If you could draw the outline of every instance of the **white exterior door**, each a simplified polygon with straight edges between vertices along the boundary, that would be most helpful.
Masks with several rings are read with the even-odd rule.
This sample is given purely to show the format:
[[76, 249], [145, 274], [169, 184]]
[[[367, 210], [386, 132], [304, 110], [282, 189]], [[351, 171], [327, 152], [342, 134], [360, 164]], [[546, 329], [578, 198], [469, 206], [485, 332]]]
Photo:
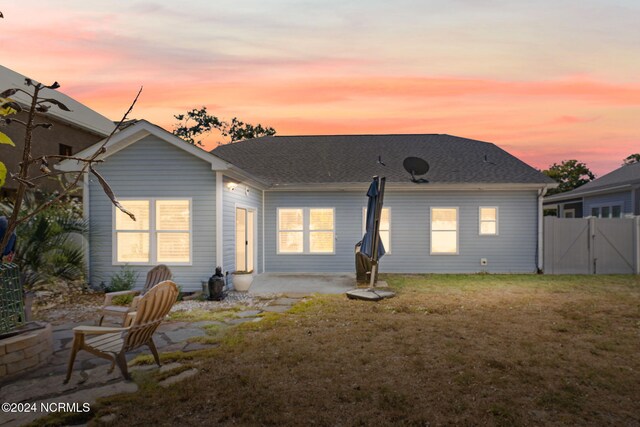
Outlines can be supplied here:
[[244, 208], [236, 208], [236, 234], [235, 238], [236, 246], [236, 271], [250, 271], [254, 270], [255, 264], [255, 211]]

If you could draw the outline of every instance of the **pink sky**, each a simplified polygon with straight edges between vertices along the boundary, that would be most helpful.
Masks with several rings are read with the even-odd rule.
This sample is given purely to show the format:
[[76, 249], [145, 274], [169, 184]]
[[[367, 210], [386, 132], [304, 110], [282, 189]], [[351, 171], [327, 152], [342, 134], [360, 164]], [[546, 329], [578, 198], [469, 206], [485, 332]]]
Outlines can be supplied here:
[[[640, 5], [631, 1], [520, 1], [480, 0], [369, 2], [226, 1], [181, 3], [156, 1], [132, 2], [114, 8], [108, 2], [65, 0], [54, 2], [15, 3], [0, 6], [6, 18], [0, 21], [2, 65], [43, 82], [60, 81], [64, 92], [113, 120], [120, 118], [140, 86], [145, 88], [133, 115], [172, 129], [173, 115], [204, 105], [215, 115], [274, 126], [280, 134], [410, 133], [445, 133], [493, 142], [537, 168], [572, 158], [585, 162], [599, 176], [619, 166], [626, 155], [640, 151]], [[206, 143], [211, 149], [219, 138], [211, 136]]]

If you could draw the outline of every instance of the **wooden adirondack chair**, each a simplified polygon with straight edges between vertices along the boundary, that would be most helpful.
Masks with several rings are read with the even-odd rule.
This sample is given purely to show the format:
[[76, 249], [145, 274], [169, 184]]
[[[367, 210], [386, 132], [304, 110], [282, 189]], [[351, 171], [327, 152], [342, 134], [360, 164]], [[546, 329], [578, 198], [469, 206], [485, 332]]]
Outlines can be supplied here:
[[[142, 291], [131, 290], [106, 293], [104, 303], [100, 310], [101, 315], [97, 325], [102, 325], [105, 316], [110, 315], [122, 318], [122, 325], [126, 326], [128, 313], [135, 311], [138, 303], [140, 299], [147, 291], [160, 282], [172, 279], [172, 272], [166, 265], [161, 264], [148, 271], [146, 281]], [[134, 295], [133, 303], [129, 306], [120, 306], [112, 304], [113, 297], [123, 295]]]
[[68, 366], [67, 374], [64, 383], [68, 383], [71, 375], [76, 355], [80, 350], [85, 350], [99, 357], [111, 360], [112, 364], [108, 372], [112, 373], [116, 363], [125, 379], [130, 380], [125, 353], [144, 345], [148, 346], [152, 353], [156, 362], [160, 366], [160, 360], [152, 336], [160, 324], [169, 312], [172, 306], [177, 301], [178, 289], [175, 283], [171, 281], [165, 281], [156, 285], [141, 298], [135, 315], [130, 326], [123, 327], [80, 326], [73, 329], [74, 335]]

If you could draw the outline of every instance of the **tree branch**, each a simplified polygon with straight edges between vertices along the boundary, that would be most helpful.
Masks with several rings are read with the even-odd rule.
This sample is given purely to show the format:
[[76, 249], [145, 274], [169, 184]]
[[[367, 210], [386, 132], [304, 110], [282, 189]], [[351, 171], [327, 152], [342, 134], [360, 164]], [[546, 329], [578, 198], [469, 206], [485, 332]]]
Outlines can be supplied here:
[[78, 160], [76, 161], [81, 162], [100, 163], [105, 161], [101, 159], [82, 158], [82, 157], [62, 155], [44, 155], [30, 160], [30, 163], [36, 163], [48, 158], [64, 160]]
[[[10, 217], [8, 220], [8, 226], [0, 244], [0, 253], [2, 253], [18, 224], [18, 217], [23, 200], [26, 188], [36, 186], [32, 183], [27, 183], [26, 179], [28, 176], [29, 163], [31, 152], [32, 127], [36, 113], [37, 98], [40, 88], [35, 87], [29, 112], [25, 132], [23, 155], [18, 176], [11, 177], [15, 179], [19, 182], [16, 194], [16, 200]], [[30, 79], [25, 79], [26, 83]]]
[[[76, 188], [80, 180], [88, 171], [92, 164], [97, 162], [96, 158], [106, 151], [106, 145], [124, 122], [135, 105], [144, 87], [141, 87], [130, 106], [114, 129], [92, 156], [87, 159], [79, 158], [84, 164], [81, 170], [77, 172], [75, 179], [63, 189], [59, 195], [52, 199], [46, 202], [30, 213], [21, 218], [17, 218], [24, 193], [25, 184], [21, 183], [18, 190], [20, 198], [16, 200], [8, 228], [0, 246], [0, 251], [3, 251], [6, 246], [11, 235], [19, 225], [27, 221], [53, 204], [58, 202], [68, 195], [70, 191]], [[30, 162], [27, 159], [30, 153], [24, 152], [24, 163]], [[35, 97], [31, 112], [35, 115]], [[52, 157], [61, 157], [59, 156], [49, 156]], [[28, 146], [25, 145], [25, 151]], [[19, 191], [22, 187], [22, 192]], [[40, 88], [36, 88], [36, 91]]]
[[11, 118], [6, 118], [8, 119], [4, 119], [4, 121], [6, 124], [10, 124], [15, 122], [16, 123], [20, 124], [25, 127], [27, 126], [27, 123], [17, 119]]
[[69, 174], [74, 174], [79, 172], [76, 171], [55, 171], [57, 172], [53, 172], [46, 174], [44, 174], [29, 178], [30, 181], [33, 181], [44, 178], [49, 177], [61, 176]]
[[27, 178], [21, 178], [18, 174], [10, 173], [10, 178], [16, 181], [25, 185], [30, 188], [34, 188], [35, 186], [36, 185]]

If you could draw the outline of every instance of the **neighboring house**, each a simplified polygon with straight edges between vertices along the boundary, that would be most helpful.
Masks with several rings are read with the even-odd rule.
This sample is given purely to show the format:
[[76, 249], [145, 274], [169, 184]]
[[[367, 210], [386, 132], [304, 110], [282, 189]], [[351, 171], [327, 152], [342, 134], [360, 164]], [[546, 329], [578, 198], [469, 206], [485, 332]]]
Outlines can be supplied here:
[[592, 216], [602, 218], [613, 218], [634, 215], [640, 215], [640, 163], [633, 163], [619, 168], [574, 190], [545, 197], [544, 204], [545, 209], [556, 209], [558, 218], [579, 218]]
[[[112, 132], [115, 126], [113, 122], [57, 90], [44, 89], [41, 93], [42, 97], [52, 98], [64, 103], [72, 112], [66, 112], [53, 105], [46, 114], [37, 113], [36, 121], [41, 122], [45, 121], [54, 124], [50, 130], [36, 129], [33, 134], [32, 157], [39, 157], [43, 155], [73, 155], [103, 139]], [[17, 124], [0, 127], [0, 131], [10, 137], [17, 146], [0, 145], [0, 157], [6, 165], [9, 172], [17, 173], [22, 156], [25, 132], [23, 127]], [[25, 86], [25, 76], [0, 65], [0, 92], [12, 88], [19, 88], [32, 93], [33, 88]], [[6, 185], [0, 189], [0, 197], [9, 195], [15, 191], [18, 183], [7, 176]], [[11, 97], [22, 105], [27, 110], [30, 105], [30, 99], [24, 94], [19, 92]], [[52, 191], [58, 188], [54, 180], [47, 180], [37, 187], [44, 191]], [[11, 116], [23, 121], [27, 120], [27, 111]], [[32, 168], [37, 173], [37, 165]], [[51, 164], [58, 163], [52, 159]]]
[[[94, 286], [107, 281], [126, 263], [140, 273], [140, 283], [150, 266], [160, 263], [168, 264], [185, 290], [197, 290], [219, 264], [224, 271], [249, 270], [256, 272], [347, 272], [355, 270], [354, 245], [362, 238], [366, 192], [373, 175], [387, 176], [381, 236], [388, 253], [380, 262], [381, 271], [410, 273], [497, 272], [531, 273], [540, 268], [542, 199], [546, 189], [556, 187], [555, 182], [493, 144], [445, 135], [274, 136], [223, 145], [209, 153], [144, 120], [114, 135], [98, 169], [109, 182], [122, 204], [137, 215], [135, 222], [113, 207], [94, 178], [86, 181], [85, 207], [90, 219], [90, 280]], [[421, 157], [429, 161], [428, 183], [414, 184], [401, 164], [407, 156]], [[66, 160], [60, 167], [66, 169], [78, 168], [76, 162]], [[78, 154], [83, 156], [95, 151], [99, 144]]]

